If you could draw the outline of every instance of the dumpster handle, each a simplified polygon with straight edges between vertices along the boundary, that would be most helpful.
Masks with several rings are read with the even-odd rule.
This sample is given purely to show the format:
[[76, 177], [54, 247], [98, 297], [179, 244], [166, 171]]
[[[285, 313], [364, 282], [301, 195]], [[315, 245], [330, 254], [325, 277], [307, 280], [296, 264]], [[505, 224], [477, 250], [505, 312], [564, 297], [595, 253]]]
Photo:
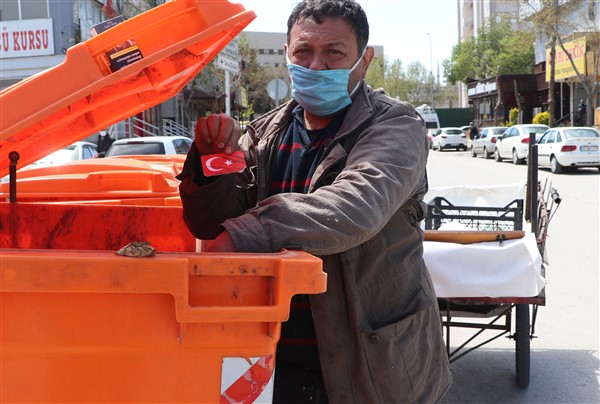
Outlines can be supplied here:
[[[179, 323], [200, 322], [222, 323], [227, 322], [277, 322], [287, 320], [289, 313], [290, 298], [295, 294], [316, 294], [326, 291], [327, 276], [322, 270], [322, 261], [308, 253], [293, 251], [269, 254], [229, 253], [162, 253], [150, 258], [135, 258], [118, 256], [112, 251], [33, 250], [21, 249], [0, 249], [2, 260], [1, 273], [2, 281], [1, 286], [2, 292], [114, 293], [171, 294], [175, 301], [175, 318]], [[195, 276], [213, 277], [218, 276], [243, 278], [260, 276], [273, 278], [273, 292], [272, 303], [259, 306], [213, 306], [203, 307], [191, 306], [189, 302], [189, 279]]]

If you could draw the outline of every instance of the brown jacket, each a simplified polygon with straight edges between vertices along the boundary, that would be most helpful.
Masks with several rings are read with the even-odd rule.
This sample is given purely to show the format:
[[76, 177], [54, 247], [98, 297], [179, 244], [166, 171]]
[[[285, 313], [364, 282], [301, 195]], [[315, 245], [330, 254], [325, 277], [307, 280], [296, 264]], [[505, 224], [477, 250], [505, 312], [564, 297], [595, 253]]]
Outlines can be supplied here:
[[227, 175], [208, 182], [197, 176], [198, 157], [195, 148], [190, 153], [182, 174], [180, 188], [186, 223], [196, 238], [212, 239], [225, 227], [230, 233], [239, 252], [276, 252], [282, 249], [300, 249], [319, 256], [328, 275], [328, 291], [323, 294], [310, 296], [324, 378], [330, 403], [385, 403], [416, 402], [429, 403], [439, 401], [450, 386], [451, 377], [443, 340], [437, 303], [431, 280], [423, 260], [423, 233], [418, 225], [425, 215], [421, 200], [427, 190], [426, 167], [428, 148], [423, 123], [411, 105], [397, 101], [363, 84], [345, 116], [342, 126], [327, 150], [313, 177], [308, 194], [280, 194], [267, 198], [270, 164], [281, 136], [290, 121], [295, 102], [291, 101], [251, 123], [242, 141], [250, 170], [237, 176]]

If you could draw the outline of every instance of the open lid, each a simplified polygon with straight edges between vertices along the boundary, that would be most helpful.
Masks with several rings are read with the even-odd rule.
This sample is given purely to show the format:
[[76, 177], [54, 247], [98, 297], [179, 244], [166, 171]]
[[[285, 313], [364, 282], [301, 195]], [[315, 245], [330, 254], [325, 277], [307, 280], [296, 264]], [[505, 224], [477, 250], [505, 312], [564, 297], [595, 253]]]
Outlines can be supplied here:
[[[46, 155], [160, 103], [174, 96], [210, 62], [237, 34], [255, 18], [254, 12], [245, 10], [242, 5], [230, 3], [226, 0], [172, 0], [115, 26], [86, 41], [69, 48], [63, 63], [28, 78], [0, 92], [0, 178], [8, 174], [11, 152], [19, 152], [19, 167], [24, 167]], [[113, 72], [106, 53], [128, 41], [134, 41], [144, 57]]]

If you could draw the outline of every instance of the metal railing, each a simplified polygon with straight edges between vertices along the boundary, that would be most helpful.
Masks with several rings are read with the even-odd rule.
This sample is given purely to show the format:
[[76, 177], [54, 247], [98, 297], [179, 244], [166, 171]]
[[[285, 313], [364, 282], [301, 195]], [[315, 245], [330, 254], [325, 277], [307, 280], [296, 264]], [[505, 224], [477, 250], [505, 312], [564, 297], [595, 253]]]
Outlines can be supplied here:
[[[568, 121], [569, 126], [570, 124], [571, 116], [575, 114], [572, 112], [570, 112], [554, 122], [554, 126], [558, 126], [563, 123]], [[577, 118], [576, 116], [575, 118]]]
[[163, 119], [160, 126], [155, 125], [137, 117], [134, 116], [113, 125], [109, 131], [112, 138], [115, 139], [129, 138], [139, 136], [184, 136], [189, 138], [193, 138], [193, 132], [184, 126], [170, 119]]
[[170, 119], [162, 119], [162, 134], [168, 136], [184, 136], [189, 138], [193, 138], [194, 136], [193, 132], [185, 126], [178, 123]]

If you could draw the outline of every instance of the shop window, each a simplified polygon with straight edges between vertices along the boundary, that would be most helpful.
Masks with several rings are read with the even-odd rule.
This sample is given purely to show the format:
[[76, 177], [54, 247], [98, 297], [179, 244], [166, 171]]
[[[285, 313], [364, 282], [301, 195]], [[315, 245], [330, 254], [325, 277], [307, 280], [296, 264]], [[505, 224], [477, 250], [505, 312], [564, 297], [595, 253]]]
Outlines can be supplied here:
[[48, 1], [32, 0], [2, 0], [0, 3], [0, 21], [22, 20], [27, 19], [49, 18], [48, 9]]

